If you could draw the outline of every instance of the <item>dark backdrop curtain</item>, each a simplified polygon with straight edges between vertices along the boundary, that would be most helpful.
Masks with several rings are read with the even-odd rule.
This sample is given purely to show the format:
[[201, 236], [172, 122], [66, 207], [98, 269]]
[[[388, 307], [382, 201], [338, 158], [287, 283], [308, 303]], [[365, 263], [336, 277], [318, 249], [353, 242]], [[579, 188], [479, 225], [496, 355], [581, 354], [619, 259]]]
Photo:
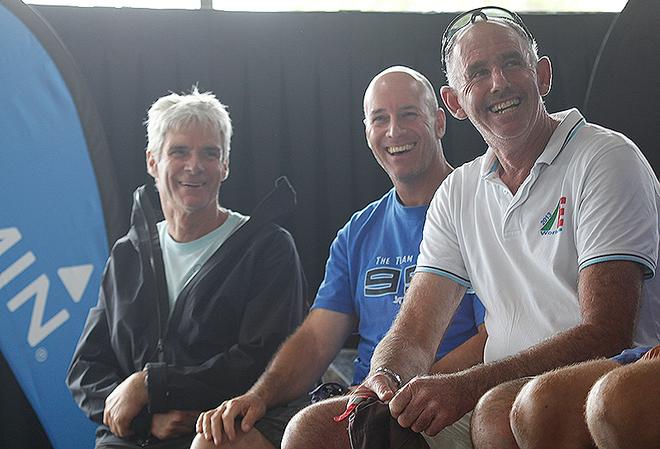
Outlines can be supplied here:
[[[183, 92], [198, 83], [200, 90], [212, 90], [229, 108], [236, 132], [232, 144], [230, 177], [221, 190], [221, 204], [247, 214], [278, 176], [287, 175], [297, 190], [299, 203], [296, 213], [284, 224], [294, 234], [310, 284], [310, 299], [321, 280], [328, 247], [338, 228], [358, 209], [381, 196], [392, 184], [375, 162], [365, 142], [362, 120], [362, 95], [370, 79], [383, 68], [397, 64], [409, 65], [427, 75], [437, 89], [445, 81], [440, 71], [439, 52], [441, 34], [453, 14], [337, 13], [243, 13], [60, 7], [36, 7], [55, 29], [77, 62], [95, 98], [108, 139], [121, 197], [117, 210], [127, 227], [132, 189], [148, 180], [144, 164], [145, 130], [142, 123], [151, 102], [170, 91]], [[610, 13], [529, 15], [523, 17], [540, 44], [540, 52], [552, 58], [555, 76], [552, 93], [546, 98], [549, 111], [555, 111], [582, 104], [596, 54], [614, 16]], [[0, 448], [50, 448], [17, 387], [3, 359], [0, 368]], [[470, 124], [450, 119], [444, 145], [449, 162], [458, 165], [482, 153], [486, 146]], [[126, 229], [112, 230], [111, 241]]]
[[[287, 225], [295, 235], [313, 289], [320, 282], [329, 244], [337, 230], [354, 211], [380, 196], [392, 185], [375, 162], [367, 146], [362, 123], [362, 95], [370, 79], [383, 68], [396, 64], [410, 65], [428, 76], [437, 88], [444, 82], [438, 58], [440, 37], [452, 14], [302, 13], [231, 13], [207, 11], [176, 11], [99, 8], [38, 7], [76, 58], [95, 98], [108, 139], [123, 203], [118, 206], [127, 224], [131, 191], [147, 179], [144, 160], [146, 108], [158, 97], [170, 91], [186, 91], [195, 83], [203, 90], [211, 90], [228, 106], [236, 129], [232, 144], [230, 177], [221, 189], [221, 204], [248, 213], [279, 175], [287, 175], [298, 190], [299, 208]], [[580, 14], [576, 15], [532, 15], [524, 18], [540, 43], [540, 52], [551, 56], [555, 70], [554, 88], [546, 102], [552, 111], [582, 104], [593, 63], [604, 35], [613, 19], [613, 14]], [[486, 148], [471, 124], [450, 119], [444, 144], [447, 157], [455, 165], [472, 159]]]
[[629, 0], [623, 12], [619, 15], [608, 33], [598, 57], [588, 90], [584, 108], [586, 114], [595, 122], [623, 132], [637, 144], [658, 174], [660, 170], [660, 113], [657, 106], [660, 101], [660, 34], [657, 23], [660, 18], [660, 2], [648, 2], [644, 0]]

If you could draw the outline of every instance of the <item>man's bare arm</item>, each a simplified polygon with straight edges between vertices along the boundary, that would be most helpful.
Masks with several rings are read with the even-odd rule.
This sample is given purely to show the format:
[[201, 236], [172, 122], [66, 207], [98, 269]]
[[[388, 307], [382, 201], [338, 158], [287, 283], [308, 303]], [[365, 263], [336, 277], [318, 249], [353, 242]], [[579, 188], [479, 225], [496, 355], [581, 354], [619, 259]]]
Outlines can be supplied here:
[[241, 431], [246, 432], [251, 430], [255, 422], [265, 415], [267, 408], [286, 403], [299, 397], [308, 391], [321, 376], [337, 354], [356, 325], [356, 318], [351, 315], [323, 309], [314, 309], [299, 328], [284, 342], [263, 374], [245, 394], [224, 402], [215, 409], [200, 414], [196, 427], [198, 432], [204, 434], [205, 438], [219, 444], [225, 436], [232, 441], [235, 437], [235, 419], [242, 416]]
[[305, 320], [298, 330], [282, 345], [264, 373], [250, 390], [259, 395], [271, 406], [284, 403], [296, 398], [308, 391], [314, 382], [318, 380], [328, 367], [355, 328], [357, 320], [354, 316], [325, 309], [314, 309]]
[[485, 325], [481, 324], [478, 329], [478, 333], [458, 346], [434, 363], [431, 367], [430, 374], [452, 373], [464, 370], [483, 362], [484, 349], [487, 338], [487, 333]]
[[517, 354], [497, 362], [474, 368], [475, 377], [481, 378], [485, 381], [482, 389], [487, 389], [504, 381], [520, 377], [539, 374], [558, 367], [590, 359], [615, 355], [632, 344], [634, 328], [641, 295], [643, 276], [642, 266], [633, 262], [623, 261], [612, 261], [597, 264], [587, 267], [581, 271], [578, 284], [578, 291], [581, 313], [581, 323]]
[[432, 363], [439, 343], [459, 303], [465, 292], [465, 288], [447, 278], [429, 273], [421, 272], [415, 274], [406, 295], [403, 305], [390, 330], [376, 348], [371, 363], [371, 372], [365, 382], [365, 386], [375, 392], [381, 400], [389, 400], [396, 391], [383, 373], [376, 370], [382, 366], [397, 373], [404, 383], [416, 375], [427, 373]]
[[391, 402], [390, 409], [401, 425], [433, 435], [472, 409], [480, 397], [492, 387], [506, 381], [526, 376], [539, 374], [555, 368], [593, 358], [612, 355], [631, 345], [636, 317], [641, 294], [643, 274], [642, 267], [634, 262], [622, 261], [609, 261], [589, 266], [580, 272], [578, 290], [581, 312], [581, 323], [517, 354], [499, 361], [473, 367], [457, 374], [429, 376], [415, 379], [403, 388]]

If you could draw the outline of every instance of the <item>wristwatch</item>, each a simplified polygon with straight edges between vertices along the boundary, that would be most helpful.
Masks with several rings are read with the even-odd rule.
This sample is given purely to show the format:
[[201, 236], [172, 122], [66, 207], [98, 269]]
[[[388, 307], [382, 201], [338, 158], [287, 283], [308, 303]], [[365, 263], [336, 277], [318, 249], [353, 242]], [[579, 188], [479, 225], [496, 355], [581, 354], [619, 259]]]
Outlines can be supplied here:
[[375, 373], [382, 373], [386, 375], [396, 383], [396, 388], [401, 388], [402, 384], [402, 381], [401, 376], [392, 370], [384, 366], [381, 366], [375, 370]]

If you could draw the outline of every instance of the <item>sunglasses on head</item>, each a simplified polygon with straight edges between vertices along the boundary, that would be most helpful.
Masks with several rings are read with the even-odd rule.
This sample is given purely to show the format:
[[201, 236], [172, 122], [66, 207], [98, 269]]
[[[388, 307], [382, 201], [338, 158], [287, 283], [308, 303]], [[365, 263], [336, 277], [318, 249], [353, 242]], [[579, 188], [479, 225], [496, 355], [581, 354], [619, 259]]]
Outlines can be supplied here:
[[442, 67], [446, 72], [446, 61], [447, 51], [454, 36], [462, 29], [468, 25], [480, 20], [483, 21], [493, 20], [500, 21], [508, 21], [517, 25], [523, 30], [530, 41], [534, 40], [530, 32], [518, 14], [503, 8], [495, 6], [486, 6], [464, 12], [455, 17], [449, 24], [445, 30], [442, 37], [441, 58]]

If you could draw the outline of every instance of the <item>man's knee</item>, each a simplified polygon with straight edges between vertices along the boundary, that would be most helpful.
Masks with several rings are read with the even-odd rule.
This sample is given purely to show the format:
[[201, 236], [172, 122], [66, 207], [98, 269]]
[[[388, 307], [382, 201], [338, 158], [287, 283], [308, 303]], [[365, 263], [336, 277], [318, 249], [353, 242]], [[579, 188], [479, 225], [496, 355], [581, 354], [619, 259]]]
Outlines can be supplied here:
[[552, 428], [552, 421], [543, 421], [552, 418], [557, 418], [559, 405], [561, 401], [560, 397], [555, 396], [558, 380], [555, 376], [539, 376], [529, 381], [521, 390], [513, 402], [509, 415], [512, 434], [521, 448], [532, 447], [535, 443], [546, 436], [540, 434], [547, 428]]
[[315, 404], [305, 408], [296, 414], [286, 427], [282, 443], [282, 449], [307, 449], [312, 447], [323, 448], [350, 448], [347, 431], [347, 420], [338, 423], [333, 420], [334, 416], [341, 414], [346, 407], [347, 398], [333, 398]]
[[474, 410], [471, 423], [471, 437], [475, 449], [493, 449], [516, 448], [509, 422], [509, 415], [513, 402], [521, 388], [529, 380], [525, 378], [505, 383], [495, 387], [487, 392], [480, 400]]
[[603, 374], [619, 365], [608, 360], [597, 360], [555, 370], [536, 377], [523, 387], [513, 403], [510, 418], [512, 431], [520, 448], [534, 448], [557, 447], [558, 439], [566, 438], [567, 447], [590, 447], [591, 442], [584, 418], [584, 412], [586, 397], [593, 383]]
[[636, 448], [641, 449], [660, 444], [660, 428], [657, 424], [660, 419], [660, 404], [657, 399], [660, 395], [660, 361], [641, 361], [633, 364], [620, 367], [601, 377], [590, 391], [587, 401], [586, 412], [587, 424], [594, 440], [602, 449]]
[[216, 447], [213, 443], [212, 441], [207, 441], [202, 434], [197, 434], [192, 443], [190, 447], [190, 449], [216, 449]]
[[276, 448], [255, 428], [246, 433], [238, 432], [236, 438], [231, 443], [228, 439], [223, 440], [219, 446], [217, 446], [211, 441], [206, 440], [203, 435], [198, 434], [193, 441], [189, 449], [274, 449]]

